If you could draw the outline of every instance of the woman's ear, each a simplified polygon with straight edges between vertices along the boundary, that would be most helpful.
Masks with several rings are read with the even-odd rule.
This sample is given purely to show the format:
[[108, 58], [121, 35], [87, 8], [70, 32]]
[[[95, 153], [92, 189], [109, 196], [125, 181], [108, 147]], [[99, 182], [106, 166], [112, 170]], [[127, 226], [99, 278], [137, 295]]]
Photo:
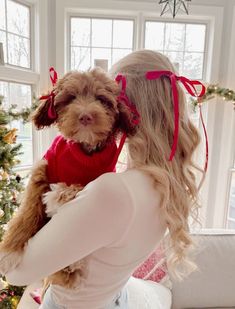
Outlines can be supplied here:
[[49, 110], [52, 104], [51, 102], [51, 98], [46, 99], [48, 100], [43, 101], [33, 113], [31, 116], [31, 120], [32, 120], [37, 129], [41, 129], [45, 127], [48, 127], [54, 123], [56, 119], [56, 117], [52, 118], [53, 117], [49, 117]]
[[117, 123], [117, 128], [124, 132], [128, 135], [130, 136], [135, 134], [136, 132], [136, 126], [137, 125], [133, 124], [133, 114], [131, 110], [124, 104], [121, 101], [119, 104], [119, 101], [117, 107], [119, 111], [119, 117]]

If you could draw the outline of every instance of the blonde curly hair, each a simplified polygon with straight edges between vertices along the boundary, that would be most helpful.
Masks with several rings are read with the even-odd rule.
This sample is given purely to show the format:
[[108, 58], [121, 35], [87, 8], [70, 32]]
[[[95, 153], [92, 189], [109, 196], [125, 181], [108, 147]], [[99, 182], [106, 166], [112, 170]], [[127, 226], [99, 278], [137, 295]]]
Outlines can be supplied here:
[[[146, 80], [145, 73], [152, 70], [166, 70], [175, 72], [174, 67], [167, 57], [157, 52], [146, 50], [140, 50], [132, 53], [123, 58], [112, 67], [110, 72], [113, 77], [117, 74], [123, 74], [126, 78], [127, 84], [126, 93], [128, 97], [136, 106], [141, 118], [141, 122], [135, 135], [128, 138], [127, 146], [132, 167], [142, 170], [153, 178], [156, 189], [161, 193], [161, 206], [167, 224], [168, 232], [166, 239], [168, 239], [168, 266], [172, 274], [180, 279], [187, 273], [195, 269], [195, 265], [188, 257], [188, 252], [193, 244], [189, 229], [189, 218], [191, 217], [198, 222], [198, 210], [200, 206], [198, 202], [198, 195], [199, 189], [196, 183], [196, 177], [193, 168], [200, 172], [204, 173], [202, 169], [193, 162], [193, 155], [201, 140], [199, 132], [192, 122], [189, 118], [186, 100], [184, 92], [177, 82], [177, 87], [179, 99], [179, 131], [177, 149], [174, 157], [172, 161], [168, 160], [170, 154], [173, 141], [174, 129], [174, 115], [171, 84], [169, 78], [163, 77], [153, 80]], [[184, 266], [182, 271], [176, 268], [179, 264]]]

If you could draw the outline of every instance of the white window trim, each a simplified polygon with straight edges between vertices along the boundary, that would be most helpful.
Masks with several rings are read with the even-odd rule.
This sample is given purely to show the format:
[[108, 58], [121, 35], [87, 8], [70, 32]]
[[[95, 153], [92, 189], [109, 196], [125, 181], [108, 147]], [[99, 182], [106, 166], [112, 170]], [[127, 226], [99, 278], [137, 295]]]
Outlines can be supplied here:
[[[65, 21], [67, 14], [82, 14], [95, 15], [95, 14], [115, 17], [119, 16], [136, 19], [136, 30], [135, 37], [137, 37], [136, 44], [136, 48], [140, 50], [144, 46], [143, 41], [144, 37], [143, 33], [144, 29], [140, 26], [147, 17], [155, 20], [159, 20], [160, 12], [160, 6], [155, 2], [130, 2], [101, 0], [97, 3], [91, 0], [60, 0], [56, 5], [56, 67], [59, 75], [63, 75], [66, 71], [67, 67], [66, 59], [67, 51], [68, 26]], [[177, 15], [177, 21], [195, 23], [204, 21], [207, 25], [208, 30], [206, 36], [205, 63], [204, 67], [208, 69], [204, 72], [205, 81], [209, 81], [212, 83], [219, 81], [220, 65], [220, 56], [222, 37], [223, 20], [224, 16], [223, 11], [223, 7], [219, 6], [193, 5], [193, 2], [190, 6], [190, 15]], [[206, 227], [211, 227], [216, 224], [214, 216], [214, 208], [212, 204], [214, 200], [214, 194], [213, 190], [217, 185], [217, 177], [214, 177], [212, 162], [213, 150], [216, 143], [216, 138], [213, 133], [215, 120], [217, 115], [217, 111], [216, 104], [207, 103], [202, 107], [203, 117], [206, 125], [209, 138], [209, 162], [207, 174], [201, 193], [201, 203], [203, 207], [202, 212], [202, 225]], [[197, 156], [203, 168], [205, 157], [205, 142], [202, 136], [203, 141], [198, 149]], [[172, 21], [168, 14], [161, 17], [162, 21]], [[202, 132], [202, 127], [200, 122], [200, 131]], [[221, 227], [224, 222], [220, 222]]]
[[[217, 193], [215, 198], [216, 200], [215, 210], [217, 214], [214, 219], [215, 224], [219, 226], [221, 223], [219, 219], [219, 215], [222, 219], [224, 228], [228, 226], [227, 222], [229, 206], [231, 179], [232, 171], [235, 171], [234, 163], [235, 157], [235, 112], [231, 103], [224, 103], [223, 127], [222, 129], [220, 161], [219, 164], [219, 170], [218, 174], [220, 175], [218, 182], [217, 188], [222, 184], [224, 184], [220, 190], [218, 189], [216, 193]], [[227, 81], [228, 86], [233, 90], [235, 87], [235, 83], [234, 79], [235, 71], [234, 52], [235, 48], [235, 4], [233, 7], [233, 18], [231, 36], [231, 42], [229, 56], [229, 69]], [[224, 213], [223, 205], [227, 205]], [[225, 170], [224, 166], [229, 167]], [[225, 201], [225, 204], [222, 203]]]

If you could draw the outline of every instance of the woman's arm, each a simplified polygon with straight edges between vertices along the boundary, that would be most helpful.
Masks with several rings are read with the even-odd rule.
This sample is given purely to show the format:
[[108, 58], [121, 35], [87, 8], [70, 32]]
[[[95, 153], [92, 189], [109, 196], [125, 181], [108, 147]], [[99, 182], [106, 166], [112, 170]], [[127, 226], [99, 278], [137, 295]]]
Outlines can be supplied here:
[[12, 271], [6, 274], [7, 281], [11, 284], [18, 285], [28, 285], [53, 273], [83, 258], [98, 249], [109, 245], [121, 238], [129, 226], [134, 213], [133, 206], [128, 192], [120, 177], [116, 174], [110, 173], [103, 175], [85, 187], [78, 197], [64, 205], [40, 231], [28, 241], [21, 263]]

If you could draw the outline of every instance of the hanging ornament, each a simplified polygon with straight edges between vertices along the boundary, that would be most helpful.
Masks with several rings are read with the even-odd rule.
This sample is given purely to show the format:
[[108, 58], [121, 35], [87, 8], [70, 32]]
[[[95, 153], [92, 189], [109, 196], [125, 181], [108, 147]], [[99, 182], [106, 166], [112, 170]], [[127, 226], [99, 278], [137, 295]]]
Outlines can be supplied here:
[[16, 180], [19, 184], [21, 180], [21, 179], [20, 175], [18, 175], [16, 176]]
[[0, 180], [7, 180], [9, 178], [9, 174], [5, 171], [1, 170], [3, 171], [0, 171]]
[[17, 129], [14, 128], [8, 132], [3, 138], [4, 142], [10, 144], [12, 144], [16, 142], [16, 140], [17, 134], [16, 136]]
[[[1, 208], [0, 210], [0, 219], [3, 217], [5, 213], [4, 212]], [[1, 288], [1, 281], [0, 283], [0, 290]]]
[[19, 303], [20, 299], [20, 297], [18, 296], [13, 296], [11, 299], [11, 301], [12, 309], [16, 309]]
[[190, 1], [191, 3], [191, 0], [160, 0], [159, 2], [162, 6], [161, 16], [168, 12], [170, 12], [172, 15], [174, 19], [175, 17], [178, 12], [178, 11], [182, 11], [186, 13], [187, 14], [189, 14], [188, 7]]

